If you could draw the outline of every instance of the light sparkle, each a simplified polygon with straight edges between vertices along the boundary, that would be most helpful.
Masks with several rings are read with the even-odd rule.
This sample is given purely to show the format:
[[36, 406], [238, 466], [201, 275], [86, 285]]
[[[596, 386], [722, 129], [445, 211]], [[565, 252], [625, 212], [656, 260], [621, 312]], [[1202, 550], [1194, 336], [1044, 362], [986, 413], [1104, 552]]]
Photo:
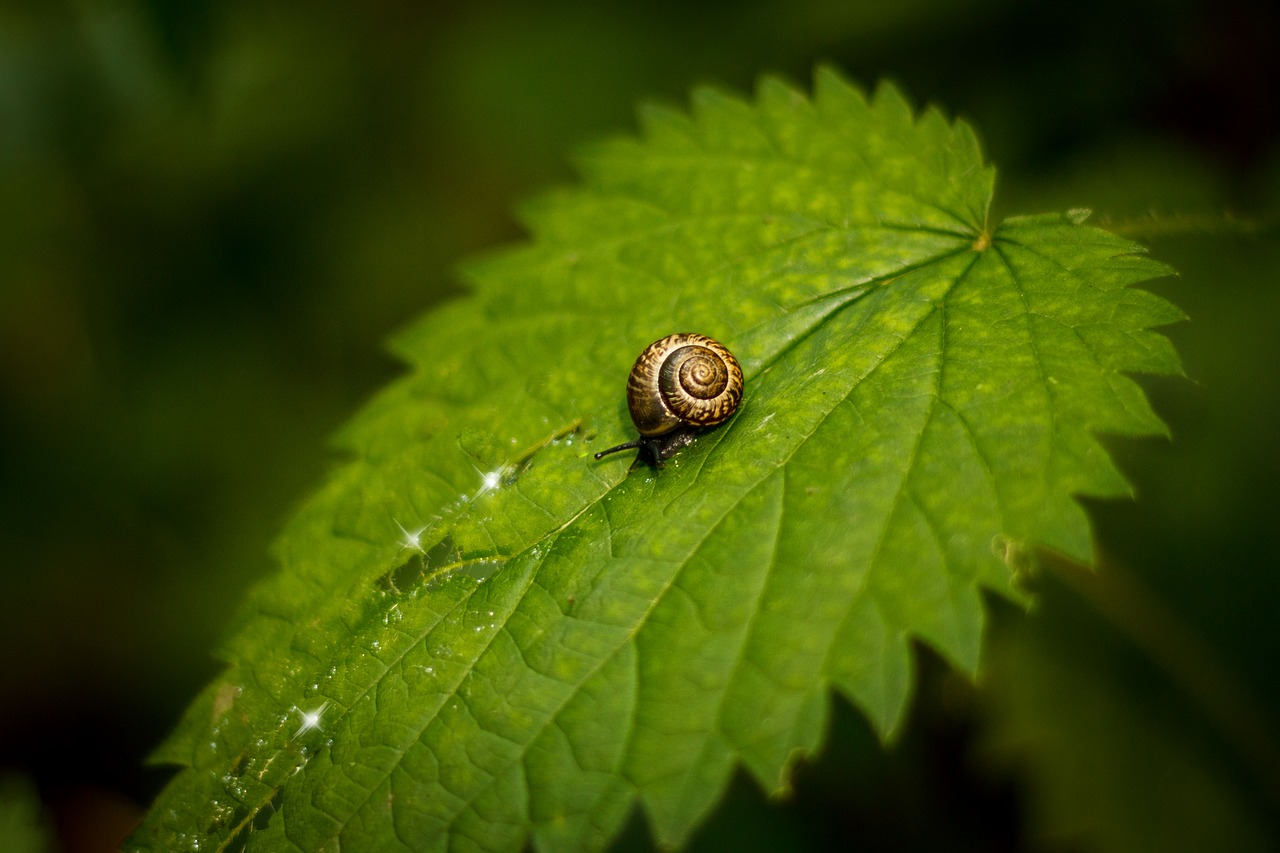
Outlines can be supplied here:
[[406, 550], [413, 550], [419, 553], [425, 553], [420, 543], [420, 538], [427, 528], [424, 526], [412, 531], [408, 530], [397, 520], [393, 518], [394, 522], [399, 529], [402, 535], [399, 543], [401, 551]]
[[322, 730], [321, 719], [323, 715], [331, 703], [326, 700], [319, 706], [313, 710], [309, 711], [305, 711], [295, 705], [293, 710], [300, 715], [301, 720], [301, 724], [294, 735], [295, 739], [312, 730]]
[[476, 472], [481, 474], [482, 484], [474, 498], [478, 498], [496, 489], [501, 486], [504, 479], [509, 474], [509, 467], [502, 465], [497, 468], [488, 472], [480, 472], [478, 468]]

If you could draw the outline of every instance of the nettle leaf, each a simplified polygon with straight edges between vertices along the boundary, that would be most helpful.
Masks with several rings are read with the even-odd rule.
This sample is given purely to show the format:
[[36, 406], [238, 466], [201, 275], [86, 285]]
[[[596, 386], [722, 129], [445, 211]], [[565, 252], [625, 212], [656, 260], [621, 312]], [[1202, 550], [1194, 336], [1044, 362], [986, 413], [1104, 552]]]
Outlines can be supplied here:
[[[600, 849], [639, 803], [659, 843], [680, 844], [713, 806], [739, 763], [769, 791], [785, 790], [790, 767], [820, 746], [832, 687], [844, 693], [886, 734], [899, 723], [912, 679], [908, 638], [922, 638], [967, 672], [975, 670], [983, 624], [980, 588], [1014, 596], [1004, 556], [1031, 542], [1087, 559], [1090, 531], [1073, 495], [1124, 495], [1127, 486], [1094, 436], [1164, 430], [1126, 371], [1177, 372], [1179, 363], [1167, 339], [1147, 329], [1181, 317], [1167, 302], [1127, 286], [1169, 272], [1122, 238], [1082, 225], [1081, 213], [986, 223], [994, 178], [969, 127], [930, 109], [919, 115], [889, 86], [869, 100], [833, 73], [819, 72], [812, 101], [776, 80], [764, 80], [753, 104], [707, 89], [694, 93], [692, 117], [653, 107], [642, 112], [643, 139], [606, 142], [583, 157], [584, 186], [543, 198], [525, 211], [533, 242], [468, 267], [473, 294], [430, 314], [394, 342], [413, 370], [370, 404], [340, 436], [351, 457], [291, 521], [276, 547], [282, 570], [254, 591], [224, 652], [231, 666], [194, 705], [158, 757], [184, 765], [130, 843], [136, 848], [359, 849]], [[654, 473], [590, 453], [633, 435], [623, 391], [630, 364], [648, 342], [676, 330], [712, 334], [739, 355], [748, 381], [739, 413]]]

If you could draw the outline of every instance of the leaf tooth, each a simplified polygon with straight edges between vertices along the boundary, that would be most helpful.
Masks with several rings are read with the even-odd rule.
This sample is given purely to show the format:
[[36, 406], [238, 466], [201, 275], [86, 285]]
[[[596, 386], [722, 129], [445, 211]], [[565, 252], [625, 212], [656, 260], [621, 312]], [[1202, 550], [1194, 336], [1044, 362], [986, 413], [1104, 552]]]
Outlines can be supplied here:
[[770, 114], [793, 114], [799, 112], [812, 113], [811, 103], [804, 93], [781, 77], [771, 74], [761, 76], [756, 85], [756, 97], [759, 108]]
[[854, 108], [858, 113], [865, 113], [868, 107], [868, 101], [863, 90], [851, 82], [840, 72], [830, 65], [820, 65], [815, 73], [815, 102], [820, 108], [835, 110]]
[[741, 154], [769, 155], [774, 152], [774, 145], [764, 130], [759, 114], [748, 102], [712, 87], [704, 87], [694, 91], [692, 105], [702, 145], [708, 148]]
[[916, 114], [914, 108], [896, 84], [885, 79], [877, 85], [871, 100], [871, 107], [883, 121], [891, 125], [896, 125], [896, 129], [889, 132], [907, 134], [916, 122]]
[[642, 137], [650, 145], [680, 149], [697, 147], [697, 126], [686, 113], [665, 103], [645, 101], [637, 109], [637, 117]]
[[564, 218], [564, 209], [576, 193], [565, 188], [557, 188], [533, 195], [517, 204], [513, 212], [518, 222], [530, 233], [540, 236], [559, 231], [554, 224]]

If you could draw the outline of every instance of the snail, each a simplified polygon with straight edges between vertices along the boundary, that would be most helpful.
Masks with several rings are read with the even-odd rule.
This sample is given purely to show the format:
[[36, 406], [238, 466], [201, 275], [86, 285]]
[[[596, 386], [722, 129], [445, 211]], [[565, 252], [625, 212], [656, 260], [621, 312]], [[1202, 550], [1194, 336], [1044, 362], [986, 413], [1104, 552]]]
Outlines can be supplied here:
[[724, 345], [704, 335], [680, 333], [667, 336], [649, 345], [636, 360], [628, 379], [627, 400], [631, 417], [640, 434], [638, 438], [595, 454], [596, 459], [627, 449], [639, 449], [632, 470], [643, 462], [661, 469], [664, 461], [689, 444], [703, 429], [723, 423], [734, 414], [742, 398], [744, 381], [739, 363]]

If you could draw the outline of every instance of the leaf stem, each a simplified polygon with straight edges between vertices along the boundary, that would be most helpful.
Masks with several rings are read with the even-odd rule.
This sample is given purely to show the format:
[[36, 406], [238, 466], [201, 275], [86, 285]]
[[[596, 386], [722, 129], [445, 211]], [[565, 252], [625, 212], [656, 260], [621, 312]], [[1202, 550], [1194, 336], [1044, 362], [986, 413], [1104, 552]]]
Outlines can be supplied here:
[[1239, 235], [1254, 236], [1275, 230], [1277, 222], [1266, 219], [1239, 217], [1227, 211], [1213, 214], [1189, 213], [1160, 214], [1153, 212], [1138, 216], [1118, 217], [1100, 215], [1096, 221], [1096, 225], [1119, 235], [1135, 239], [1152, 240], [1166, 237], [1208, 235]]

